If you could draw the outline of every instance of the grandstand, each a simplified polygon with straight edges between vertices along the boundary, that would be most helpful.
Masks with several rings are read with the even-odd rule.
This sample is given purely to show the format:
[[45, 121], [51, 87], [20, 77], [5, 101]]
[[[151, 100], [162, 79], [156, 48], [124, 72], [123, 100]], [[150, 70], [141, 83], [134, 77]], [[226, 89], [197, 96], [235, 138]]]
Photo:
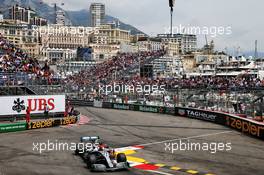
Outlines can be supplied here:
[[29, 95], [36, 94], [33, 90], [29, 88], [29, 85], [42, 84], [44, 83], [47, 84], [50, 82], [52, 74], [47, 63], [41, 66], [37, 59], [29, 57], [27, 53], [22, 50], [2, 37], [0, 33], [0, 95], [20, 95], [25, 94]]
[[[70, 98], [92, 100], [95, 98], [107, 101], [113, 101], [127, 97], [131, 101], [140, 101], [144, 103], [151, 100], [151, 104], [158, 104], [165, 105], [164, 96], [170, 97], [166, 104], [202, 108], [213, 110], [219, 110], [229, 112], [239, 112], [233, 109], [234, 104], [244, 104], [248, 110], [242, 110], [238, 111], [251, 115], [254, 113], [262, 113], [263, 108], [262, 103], [264, 92], [264, 80], [252, 76], [240, 77], [197, 77], [183, 78], [175, 77], [165, 78], [152, 76], [150, 68], [155, 59], [162, 59], [166, 53], [162, 50], [149, 52], [129, 53], [121, 53], [111, 59], [105, 61], [73, 75], [62, 78], [54, 78], [54, 74], [50, 69], [48, 63], [40, 64], [37, 59], [31, 58], [24, 52], [0, 36], [0, 95], [22, 95], [45, 94], [66, 94]], [[107, 85], [113, 85], [113, 83], [123, 85], [165, 85], [166, 92], [162, 95], [155, 95], [135, 94], [113, 93], [106, 95], [98, 93], [100, 84]]]

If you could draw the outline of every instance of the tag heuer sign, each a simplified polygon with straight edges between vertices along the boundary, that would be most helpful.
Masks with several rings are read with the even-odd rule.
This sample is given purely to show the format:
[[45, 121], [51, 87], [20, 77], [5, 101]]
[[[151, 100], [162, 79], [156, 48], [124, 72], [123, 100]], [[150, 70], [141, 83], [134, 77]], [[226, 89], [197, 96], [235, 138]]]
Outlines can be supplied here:
[[185, 115], [185, 110], [183, 109], [179, 109], [178, 111], [179, 115], [183, 115], [181, 116]]

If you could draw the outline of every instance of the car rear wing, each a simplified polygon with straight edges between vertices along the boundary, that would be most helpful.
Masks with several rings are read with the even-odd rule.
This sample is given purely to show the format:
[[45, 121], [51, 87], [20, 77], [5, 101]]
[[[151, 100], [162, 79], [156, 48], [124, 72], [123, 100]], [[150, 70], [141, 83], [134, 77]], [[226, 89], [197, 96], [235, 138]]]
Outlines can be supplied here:
[[94, 142], [100, 139], [100, 137], [98, 136], [83, 136], [85, 137], [81, 137], [80, 140], [82, 142], [86, 142], [90, 141]]

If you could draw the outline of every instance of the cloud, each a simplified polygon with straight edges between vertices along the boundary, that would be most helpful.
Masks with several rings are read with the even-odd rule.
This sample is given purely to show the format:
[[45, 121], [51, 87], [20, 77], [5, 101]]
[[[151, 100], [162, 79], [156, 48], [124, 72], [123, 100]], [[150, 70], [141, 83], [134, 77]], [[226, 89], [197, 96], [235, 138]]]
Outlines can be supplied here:
[[[206, 26], [221, 26], [225, 27], [230, 26], [232, 27], [232, 36], [223, 36], [214, 38], [216, 45], [220, 48], [224, 48], [228, 46], [240, 45], [245, 50], [252, 50], [252, 43], [258, 38], [260, 47], [259, 50], [264, 50], [264, 43], [261, 48], [261, 42], [264, 42], [264, 35], [261, 33], [264, 31], [264, 27], [262, 9], [264, 5], [264, 1], [256, 0], [187, 0], [176, 0], [176, 4], [174, 12], [174, 18], [173, 22], [175, 26], [183, 25]], [[164, 27], [169, 27], [169, 15], [168, 0], [94, 0], [96, 1], [88, 0], [43, 0], [50, 3], [53, 2], [64, 2], [65, 4], [64, 8], [68, 10], [72, 10], [89, 9], [90, 3], [93, 2], [101, 2], [106, 4], [106, 8], [107, 14], [114, 16], [125, 22], [135, 26], [147, 33], [153, 35], [164, 32]], [[204, 43], [201, 40], [200, 43]]]

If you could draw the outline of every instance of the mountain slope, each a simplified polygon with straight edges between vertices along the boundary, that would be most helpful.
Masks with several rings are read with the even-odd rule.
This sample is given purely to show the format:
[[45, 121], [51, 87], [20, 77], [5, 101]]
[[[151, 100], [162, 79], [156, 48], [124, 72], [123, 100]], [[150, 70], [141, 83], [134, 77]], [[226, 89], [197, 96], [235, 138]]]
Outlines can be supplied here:
[[[80, 25], [85, 26], [89, 26], [90, 22], [90, 14], [88, 10], [82, 10], [80, 11], [68, 11], [66, 12], [70, 19], [72, 23], [72, 24], [77, 26]], [[133, 34], [144, 33], [131, 25], [123, 23], [123, 22], [116, 18], [108, 15], [106, 15], [106, 22], [120, 21], [120, 28], [126, 30], [130, 30], [132, 34]]]
[[[51, 23], [55, 22], [54, 21], [54, 8], [45, 3], [39, 3], [42, 1], [34, 0], [0, 0], [0, 11], [4, 12], [4, 13], [6, 17], [8, 13], [7, 9], [12, 6], [16, 4], [18, 4], [24, 7], [30, 7], [37, 12], [39, 16], [46, 18]], [[71, 24], [77, 26], [88, 26], [90, 22], [89, 10], [81, 10], [79, 11], [65, 11], [66, 15], [66, 24], [71, 25]], [[120, 21], [120, 27], [121, 29], [130, 30], [132, 34], [143, 33], [143, 32], [132, 26], [128, 24], [126, 24]], [[107, 15], [106, 16], [106, 22], [110, 22], [118, 20], [117, 18]], [[58, 9], [62, 9], [58, 7]]]

